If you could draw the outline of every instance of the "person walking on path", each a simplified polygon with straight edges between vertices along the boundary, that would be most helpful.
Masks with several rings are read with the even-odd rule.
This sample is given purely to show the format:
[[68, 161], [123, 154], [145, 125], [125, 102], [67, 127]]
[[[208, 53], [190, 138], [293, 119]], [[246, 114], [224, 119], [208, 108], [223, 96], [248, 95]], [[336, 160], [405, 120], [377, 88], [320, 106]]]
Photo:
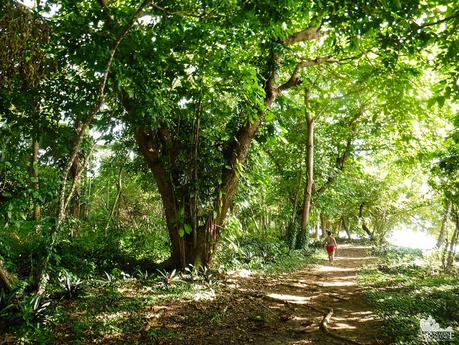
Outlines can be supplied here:
[[331, 263], [333, 263], [334, 259], [335, 252], [337, 248], [337, 244], [336, 240], [332, 234], [332, 232], [331, 231], [327, 231], [328, 235], [325, 241], [324, 240], [325, 248], [327, 251], [330, 264]]

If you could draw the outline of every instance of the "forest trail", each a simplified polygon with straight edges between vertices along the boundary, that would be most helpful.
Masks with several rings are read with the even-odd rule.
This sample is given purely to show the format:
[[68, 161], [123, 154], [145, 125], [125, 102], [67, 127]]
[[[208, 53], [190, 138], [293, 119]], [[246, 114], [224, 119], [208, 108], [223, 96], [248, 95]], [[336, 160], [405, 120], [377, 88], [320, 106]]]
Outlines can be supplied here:
[[[118, 289], [119, 295], [116, 299], [108, 300], [97, 294], [92, 297], [92, 304], [81, 305], [82, 301], [72, 302], [67, 306], [69, 320], [55, 329], [56, 340], [52, 344], [66, 344], [75, 343], [80, 318], [92, 313], [90, 320], [91, 328], [80, 334], [85, 341], [92, 338], [91, 342], [78, 342], [86, 344], [137, 344], [180, 345], [247, 344], [280, 345], [326, 344], [330, 345], [347, 344], [357, 344], [368, 345], [385, 344], [380, 331], [381, 322], [365, 301], [362, 289], [356, 282], [358, 269], [377, 260], [368, 255], [368, 247], [352, 245], [339, 245], [334, 265], [325, 260], [291, 273], [277, 274], [253, 274], [248, 271], [240, 271], [222, 276], [217, 285], [202, 285], [201, 293], [187, 299], [181, 298], [150, 301], [157, 298], [157, 293], [146, 285], [137, 283], [123, 290]], [[118, 320], [114, 330], [102, 332], [96, 330], [110, 319]], [[333, 313], [328, 321], [328, 334], [321, 324], [331, 308]]]
[[[267, 289], [267, 299], [278, 303], [277, 307], [287, 304], [286, 321], [283, 329], [287, 332], [297, 333], [299, 340], [284, 342], [290, 344], [344, 344], [348, 343], [371, 344], [384, 344], [379, 334], [381, 321], [369, 307], [364, 298], [362, 290], [357, 284], [357, 272], [365, 265], [374, 262], [375, 258], [368, 256], [368, 247], [350, 245], [340, 245], [336, 253], [336, 261], [331, 265], [327, 260], [323, 260], [312, 269], [305, 269], [294, 273], [290, 275], [284, 274], [280, 281]], [[334, 310], [327, 327], [331, 334], [327, 334], [321, 327], [324, 317], [330, 310]], [[270, 343], [268, 338], [265, 344]]]
[[[374, 262], [375, 258], [368, 256], [368, 247], [352, 245], [342, 245], [337, 249], [335, 262], [332, 266], [327, 260], [321, 260], [317, 265], [293, 272], [276, 276], [256, 275], [245, 277], [234, 277], [227, 279], [217, 299], [208, 303], [192, 302], [186, 307], [182, 305], [179, 309], [173, 308], [162, 316], [171, 321], [163, 323], [163, 327], [180, 329], [181, 341], [170, 339], [157, 339], [157, 344], [261, 344], [265, 345], [278, 344], [384, 344], [380, 331], [381, 322], [365, 301], [362, 290], [356, 283], [357, 273], [362, 266]], [[327, 334], [321, 325], [330, 308], [334, 310], [328, 324], [328, 330], [333, 334]], [[186, 318], [186, 325], [182, 322], [177, 323], [179, 314]], [[197, 321], [207, 319], [202, 325]], [[345, 337], [351, 341], [347, 341], [338, 337]]]

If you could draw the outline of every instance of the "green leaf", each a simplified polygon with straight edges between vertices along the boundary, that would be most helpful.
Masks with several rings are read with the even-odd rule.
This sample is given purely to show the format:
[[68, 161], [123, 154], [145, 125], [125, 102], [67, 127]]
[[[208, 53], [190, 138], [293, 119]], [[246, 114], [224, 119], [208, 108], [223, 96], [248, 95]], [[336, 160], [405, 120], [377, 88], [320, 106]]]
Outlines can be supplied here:
[[185, 234], [184, 228], [182, 227], [181, 226], [178, 230], [178, 233], [181, 238], [183, 238]]
[[192, 231], [192, 227], [188, 224], [184, 224], [183, 228], [184, 228], [185, 233], [189, 235], [189, 233], [190, 235]]

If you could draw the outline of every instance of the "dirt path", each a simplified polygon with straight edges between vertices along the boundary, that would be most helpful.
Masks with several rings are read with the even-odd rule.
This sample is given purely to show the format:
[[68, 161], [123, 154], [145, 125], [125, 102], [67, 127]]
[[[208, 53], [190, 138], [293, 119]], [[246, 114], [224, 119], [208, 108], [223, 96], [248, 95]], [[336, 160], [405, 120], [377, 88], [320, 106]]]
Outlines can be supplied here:
[[[274, 302], [278, 302], [278, 308], [283, 304], [288, 306], [286, 314], [288, 318], [282, 328], [286, 333], [297, 332], [299, 340], [287, 343], [296, 344], [346, 344], [346, 341], [326, 334], [320, 327], [322, 320], [329, 310], [334, 309], [328, 327], [331, 333], [357, 342], [361, 344], [383, 344], [383, 339], [379, 339], [380, 321], [368, 306], [363, 297], [361, 288], [356, 285], [356, 273], [362, 266], [371, 262], [374, 258], [368, 256], [366, 247], [342, 245], [337, 252], [336, 260], [333, 266], [324, 260], [312, 270], [304, 270], [296, 272], [292, 275], [284, 275], [284, 282], [276, 284], [267, 289], [267, 299]], [[266, 339], [265, 344], [274, 343]]]
[[[351, 343], [368, 344], [384, 344], [380, 332], [380, 321], [364, 300], [361, 288], [356, 285], [356, 274], [361, 267], [375, 259], [368, 256], [366, 247], [350, 245], [343, 245], [338, 248], [335, 264], [331, 265], [324, 259], [315, 267], [277, 276], [248, 276], [243, 279], [236, 277], [227, 280], [218, 299], [207, 303], [200, 301], [181, 306], [163, 314], [163, 328], [176, 329], [178, 338], [156, 338], [156, 344], [261, 344], [265, 345], [278, 344], [346, 344]], [[320, 327], [323, 317], [333, 308], [333, 314], [327, 326], [331, 333], [353, 340], [349, 342], [326, 333]]]
[[[374, 258], [369, 257], [365, 246], [343, 245], [338, 248], [336, 261], [332, 266], [324, 259], [315, 266], [287, 274], [275, 275], [251, 274], [247, 271], [223, 277], [219, 284], [210, 286], [202, 285], [200, 297], [195, 293], [188, 299], [150, 301], [157, 298], [157, 291], [134, 280], [122, 289], [113, 290], [114, 298], [95, 294], [67, 304], [67, 321], [54, 327], [54, 344], [140, 344], [177, 345], [246, 344], [279, 345], [325, 344], [329, 345], [346, 344], [387, 344], [380, 335], [381, 322], [366, 303], [361, 289], [356, 283], [356, 272], [364, 265], [372, 262]], [[320, 325], [330, 309], [334, 309], [327, 327], [332, 335], [326, 333]], [[82, 317], [89, 326], [82, 328]], [[343, 337], [354, 342], [349, 342], [331, 335]]]

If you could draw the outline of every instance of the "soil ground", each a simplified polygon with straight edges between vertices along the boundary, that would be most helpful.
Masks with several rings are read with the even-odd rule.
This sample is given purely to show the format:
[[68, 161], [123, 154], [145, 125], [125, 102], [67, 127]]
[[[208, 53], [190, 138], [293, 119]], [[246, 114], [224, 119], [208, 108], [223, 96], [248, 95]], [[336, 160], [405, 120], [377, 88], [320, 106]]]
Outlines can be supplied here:
[[[194, 345], [225, 344], [299, 345], [306, 344], [367, 344], [387, 344], [380, 333], [381, 321], [365, 301], [362, 289], [356, 282], [357, 271], [364, 266], [374, 262], [375, 258], [368, 256], [368, 247], [353, 245], [340, 245], [337, 251], [335, 263], [331, 264], [324, 260], [296, 272], [275, 275], [253, 274], [247, 271], [224, 276], [217, 287], [204, 288], [202, 298], [152, 301], [158, 297], [152, 288], [134, 280], [127, 288], [118, 288], [107, 296], [107, 290], [84, 296], [74, 301], [62, 302], [61, 306], [66, 318], [52, 326], [53, 344], [187, 344]], [[320, 324], [332, 308], [333, 312], [328, 323], [329, 335]], [[13, 344], [14, 335], [8, 335], [0, 344]]]
[[[195, 302], [155, 306], [157, 313], [146, 323], [154, 327], [160, 326], [162, 330], [174, 330], [175, 335], [167, 332], [154, 338], [155, 344], [261, 344], [265, 345], [284, 344], [345, 344], [355, 342], [362, 344], [386, 344], [380, 333], [381, 321], [365, 301], [362, 290], [356, 283], [356, 274], [362, 266], [372, 263], [376, 259], [368, 256], [368, 247], [352, 245], [343, 245], [338, 248], [334, 264], [329, 264], [327, 260], [322, 260], [316, 265], [292, 273], [275, 276], [259, 275], [228, 278], [215, 300], [207, 302]], [[334, 310], [328, 326], [331, 333], [353, 340], [348, 342], [325, 333], [320, 327], [321, 322], [330, 309]]]

